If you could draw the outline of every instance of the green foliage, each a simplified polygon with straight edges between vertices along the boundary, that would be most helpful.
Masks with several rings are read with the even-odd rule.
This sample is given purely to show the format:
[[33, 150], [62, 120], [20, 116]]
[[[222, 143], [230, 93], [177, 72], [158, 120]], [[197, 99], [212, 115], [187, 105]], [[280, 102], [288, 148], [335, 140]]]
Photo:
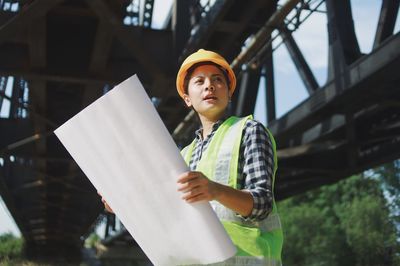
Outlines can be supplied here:
[[385, 203], [381, 198], [374, 196], [367, 196], [362, 198], [356, 198], [349, 204], [343, 204], [339, 214], [340, 218], [346, 237], [347, 242], [352, 248], [354, 253], [358, 259], [358, 265], [381, 265], [383, 261], [387, 259], [387, 254], [392, 248], [396, 246], [396, 236], [393, 224], [389, 219], [389, 212], [387, 208], [385, 208]]
[[0, 235], [0, 259], [1, 261], [6, 260], [13, 258], [17, 258], [21, 257], [21, 255], [23, 248], [23, 240], [24, 239], [15, 237], [13, 234], [9, 233], [5, 233], [5, 234]]
[[91, 233], [87, 239], [85, 241], [84, 246], [87, 248], [93, 248], [95, 247], [97, 243], [99, 243], [101, 239], [100, 240], [100, 236], [99, 236], [95, 233]]
[[328, 265], [324, 262], [330, 261], [336, 262], [340, 260], [341, 253], [331, 251], [335, 250], [340, 250], [345, 243], [340, 237], [342, 233], [340, 228], [335, 221], [335, 217], [327, 216], [318, 208], [314, 206], [309, 206], [304, 203], [294, 207], [290, 201], [286, 201], [280, 205], [279, 209], [281, 214], [285, 236], [284, 241], [283, 260], [285, 265]]
[[358, 265], [362, 266], [375, 265], [400, 265], [400, 249], [396, 237], [396, 230], [378, 180], [359, 176], [353, 176], [347, 179], [332, 185], [322, 187], [299, 196], [293, 197], [278, 204], [278, 208], [281, 216], [285, 236], [283, 251], [283, 261], [285, 265], [307, 265], [312, 266], [332, 265], [349, 266]]

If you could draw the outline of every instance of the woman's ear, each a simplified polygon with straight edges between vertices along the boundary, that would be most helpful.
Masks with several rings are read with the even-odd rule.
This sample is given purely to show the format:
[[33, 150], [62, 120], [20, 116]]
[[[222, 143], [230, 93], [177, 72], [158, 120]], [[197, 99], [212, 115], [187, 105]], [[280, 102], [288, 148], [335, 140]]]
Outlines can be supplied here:
[[183, 100], [184, 100], [187, 106], [187, 107], [191, 107], [192, 105], [191, 101], [188, 95], [186, 94], [183, 95]]

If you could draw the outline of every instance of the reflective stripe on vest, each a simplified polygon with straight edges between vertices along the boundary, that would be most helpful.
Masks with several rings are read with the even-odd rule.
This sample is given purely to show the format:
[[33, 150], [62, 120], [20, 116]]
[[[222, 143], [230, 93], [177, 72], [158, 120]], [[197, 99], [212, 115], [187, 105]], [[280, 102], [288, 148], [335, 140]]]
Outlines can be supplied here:
[[244, 219], [238, 216], [236, 213], [225, 207], [221, 204], [215, 201], [211, 202], [210, 203], [220, 220], [235, 222], [240, 223], [246, 226], [250, 227], [259, 228], [263, 231], [272, 231], [281, 229], [281, 224], [279, 216], [277, 213], [273, 213], [269, 214], [267, 218], [261, 221], [253, 222], [255, 221], [247, 221]]
[[[233, 261], [229, 261], [210, 265], [282, 265], [280, 256], [283, 239], [280, 220], [276, 207], [275, 202], [273, 202], [273, 209], [266, 219], [256, 222], [244, 219], [233, 211], [225, 207], [216, 201], [212, 201], [211, 204], [238, 249], [238, 254], [232, 260], [237, 264], [232, 264]], [[237, 189], [237, 182], [239, 153], [243, 130], [246, 120], [253, 118], [249, 116], [244, 118], [230, 117], [219, 127], [215, 133], [202, 157], [198, 163], [196, 169], [215, 181], [232, 187]], [[195, 145], [195, 140], [182, 151], [185, 161], [189, 164]], [[277, 166], [276, 161], [276, 152], [275, 143], [272, 136], [267, 129], [273, 147], [274, 157], [274, 169], [273, 184]]]

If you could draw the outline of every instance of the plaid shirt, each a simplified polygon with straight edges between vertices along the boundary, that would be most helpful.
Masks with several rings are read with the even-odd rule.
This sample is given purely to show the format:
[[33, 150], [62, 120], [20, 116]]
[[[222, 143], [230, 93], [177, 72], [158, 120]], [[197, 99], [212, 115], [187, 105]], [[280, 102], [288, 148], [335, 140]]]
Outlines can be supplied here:
[[[260, 122], [253, 120], [247, 120], [244, 126], [239, 154], [238, 172], [237, 189], [249, 191], [252, 195], [254, 204], [251, 214], [247, 217], [242, 217], [249, 220], [258, 221], [267, 217], [272, 210], [273, 194], [272, 189], [273, 167], [274, 166], [272, 145], [269, 136], [264, 127]], [[202, 127], [196, 131], [195, 146], [189, 165], [190, 169], [194, 171], [204, 152], [207, 148], [218, 127], [223, 123], [223, 119], [213, 124], [212, 132], [202, 141]]]

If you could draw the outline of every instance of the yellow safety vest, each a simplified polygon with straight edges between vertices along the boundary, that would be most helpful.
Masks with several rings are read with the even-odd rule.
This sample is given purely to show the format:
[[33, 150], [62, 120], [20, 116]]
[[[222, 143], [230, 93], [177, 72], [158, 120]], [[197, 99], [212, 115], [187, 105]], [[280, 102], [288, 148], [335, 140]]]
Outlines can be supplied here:
[[[273, 210], [264, 220], [255, 222], [253, 221], [247, 221], [231, 210], [215, 201], [210, 202], [210, 203], [237, 248], [236, 256], [223, 262], [210, 265], [249, 265], [253, 266], [264, 265], [272, 266], [281, 265], [281, 253], [283, 241], [283, 235], [280, 221], [275, 202], [273, 200]], [[200, 171], [209, 178], [217, 182], [237, 189], [237, 183], [239, 152], [242, 136], [243, 129], [246, 121], [253, 118], [249, 116], [244, 118], [231, 117], [222, 123], [215, 133], [207, 149], [203, 154], [201, 160], [197, 163], [196, 171]], [[181, 152], [187, 164], [189, 164], [195, 145], [194, 141], [186, 147]], [[274, 186], [275, 175], [277, 168], [276, 145], [271, 133], [267, 130], [273, 147], [274, 159], [274, 168], [272, 184], [272, 189]]]

